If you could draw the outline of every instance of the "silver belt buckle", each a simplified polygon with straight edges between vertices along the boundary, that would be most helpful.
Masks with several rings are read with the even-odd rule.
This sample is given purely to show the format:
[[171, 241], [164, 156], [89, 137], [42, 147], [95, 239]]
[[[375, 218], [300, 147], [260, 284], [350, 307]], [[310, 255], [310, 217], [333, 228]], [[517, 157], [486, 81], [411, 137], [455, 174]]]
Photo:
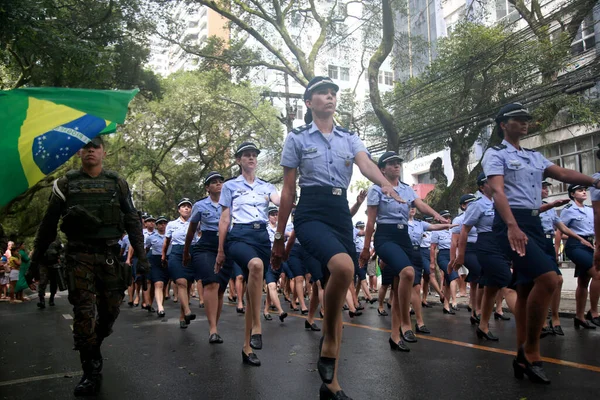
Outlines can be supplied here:
[[400, 230], [404, 229], [404, 225], [402, 224], [397, 224], [397, 229], [401, 229]]
[[216, 234], [217, 238], [219, 235], [219, 231], [217, 231]]
[[419, 246], [413, 246], [414, 251], [415, 250], [418, 250], [419, 248]]
[[547, 239], [551, 239], [552, 237], [552, 235], [548, 234], [545, 235]]
[[341, 196], [342, 194], [342, 189], [340, 188], [332, 188], [332, 194], [336, 196]]
[[253, 226], [254, 229], [260, 229], [260, 223], [254, 223]]
[[539, 216], [539, 210], [532, 210], [531, 213], [531, 215], [535, 217]]

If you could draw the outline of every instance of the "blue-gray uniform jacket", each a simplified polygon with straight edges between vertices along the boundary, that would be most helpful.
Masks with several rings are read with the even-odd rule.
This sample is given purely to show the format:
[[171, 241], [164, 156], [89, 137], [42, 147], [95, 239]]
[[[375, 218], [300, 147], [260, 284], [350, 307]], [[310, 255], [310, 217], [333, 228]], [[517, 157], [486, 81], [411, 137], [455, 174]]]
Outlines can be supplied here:
[[[408, 232], [413, 246], [421, 246], [422, 244], [424, 234], [429, 228], [430, 224], [424, 221], [414, 220], [408, 222]], [[423, 247], [430, 247], [428, 246], [422, 246]]]
[[472, 202], [471, 202], [464, 214], [462, 223], [472, 226], [479, 233], [484, 233], [491, 232], [495, 213], [493, 200], [492, 200], [485, 196], [483, 196]]
[[335, 126], [328, 138], [322, 134], [314, 123], [295, 129], [287, 135], [281, 157], [281, 166], [291, 168], [299, 168], [300, 177], [299, 182], [299, 187], [322, 186], [329, 186], [347, 189], [351, 179], [354, 159], [359, 152], [369, 153], [360, 138], [356, 135], [339, 126]]
[[578, 207], [573, 201], [565, 206], [561, 212], [560, 220], [575, 233], [580, 236], [594, 236], [594, 220], [593, 209], [589, 206], [585, 205], [582, 207]]
[[[462, 225], [464, 224], [465, 213], [462, 214], [454, 218], [452, 222], [453, 224], [457, 224], [458, 226], [452, 228], [451, 231], [452, 234], [457, 234], [459, 235], [462, 229]], [[477, 231], [475, 227], [472, 227], [469, 232], [468, 235], [467, 242], [470, 243], [476, 243], [477, 241]], [[470, 204], [467, 208], [467, 211], [471, 206]]]
[[151, 255], [161, 255], [165, 236], [160, 234], [156, 230], [146, 235], [144, 247], [149, 249], [150, 247]]
[[504, 190], [511, 208], [537, 210], [541, 207], [542, 201], [541, 197], [542, 183], [545, 169], [555, 164], [549, 161], [538, 152], [533, 150], [522, 148], [518, 150], [504, 139], [500, 145], [494, 146], [485, 152], [482, 162], [484, 172], [488, 177], [498, 175], [504, 176]]
[[182, 218], [178, 218], [167, 223], [165, 234], [165, 237], [171, 239], [170, 246], [175, 245], [184, 245], [188, 229], [189, 224], [189, 220], [185, 222]]
[[395, 192], [407, 203], [400, 203], [393, 198], [383, 194], [380, 187], [376, 185], [372, 185], [368, 190], [367, 197], [367, 206], [377, 206], [378, 208], [376, 223], [381, 224], [399, 224], [408, 225], [409, 207], [418, 197], [414, 190], [407, 184], [400, 182], [399, 185], [394, 187]]
[[422, 237], [422, 239], [420, 245], [423, 248], [430, 248], [431, 244], [431, 240], [432, 232], [430, 231], [424, 231]]
[[[593, 201], [600, 201], [600, 189], [596, 189], [595, 187], [590, 187], [590, 193], [592, 202]], [[600, 179], [600, 172], [599, 172], [595, 174], [593, 176], [594, 179]]]
[[438, 244], [438, 249], [443, 250], [449, 250], [451, 246], [451, 234], [450, 230], [442, 230], [440, 231], [434, 231], [431, 236], [431, 244]]
[[235, 224], [246, 224], [255, 222], [268, 224], [268, 207], [270, 200], [272, 194], [277, 192], [275, 186], [270, 183], [256, 177], [252, 184], [248, 183], [242, 175], [236, 178], [227, 180], [223, 185], [219, 202], [221, 206], [230, 208], [232, 222]]
[[545, 234], [554, 234], [557, 227], [557, 223], [561, 221], [560, 220], [554, 208], [552, 208], [544, 212], [539, 215], [541, 220], [542, 228]]
[[217, 203], [213, 203], [209, 196], [198, 201], [193, 205], [190, 220], [193, 223], [199, 223], [198, 231], [218, 231], [219, 222], [222, 211], [221, 205]]

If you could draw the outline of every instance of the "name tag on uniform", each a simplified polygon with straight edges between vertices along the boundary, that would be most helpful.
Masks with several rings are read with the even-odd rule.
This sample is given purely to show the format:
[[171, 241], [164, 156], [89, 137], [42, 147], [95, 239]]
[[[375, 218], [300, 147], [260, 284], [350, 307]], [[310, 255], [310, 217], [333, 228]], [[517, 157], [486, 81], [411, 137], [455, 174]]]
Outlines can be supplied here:
[[303, 153], [306, 154], [316, 153], [319, 150], [315, 147], [310, 147], [312, 148], [303, 149]]
[[518, 160], [508, 160], [508, 164], [515, 167], [521, 166], [521, 162]]

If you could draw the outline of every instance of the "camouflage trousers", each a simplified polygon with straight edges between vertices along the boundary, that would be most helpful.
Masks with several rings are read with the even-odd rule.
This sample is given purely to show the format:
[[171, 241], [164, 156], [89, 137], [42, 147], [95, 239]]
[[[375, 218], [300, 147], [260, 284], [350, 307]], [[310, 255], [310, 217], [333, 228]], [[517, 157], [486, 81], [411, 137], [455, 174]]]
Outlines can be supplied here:
[[103, 340], [112, 333], [112, 327], [120, 312], [120, 306], [131, 277], [130, 267], [120, 263], [117, 256], [110, 254], [89, 253], [70, 251], [66, 258], [66, 270], [68, 279], [69, 293], [68, 299], [73, 306], [74, 317], [73, 326], [74, 341], [76, 350], [85, 350], [101, 345]]
[[45, 297], [45, 293], [48, 282], [50, 283], [50, 292], [52, 297], [57, 291], [58, 286], [57, 279], [57, 273], [56, 269], [45, 265], [40, 265], [39, 269], [40, 279], [38, 285], [38, 294], [40, 298]]

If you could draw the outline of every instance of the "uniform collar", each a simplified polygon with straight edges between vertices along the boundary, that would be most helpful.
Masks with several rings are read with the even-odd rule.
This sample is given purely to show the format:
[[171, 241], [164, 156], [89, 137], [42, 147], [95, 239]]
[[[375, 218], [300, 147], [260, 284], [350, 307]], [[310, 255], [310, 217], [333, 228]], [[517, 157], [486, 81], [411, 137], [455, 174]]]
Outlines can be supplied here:
[[[512, 144], [505, 140], [504, 141], [503, 139], [502, 144], [506, 146], [507, 153], [508, 152], [519, 152], [519, 150], [512, 145]], [[523, 150], [522, 148], [521, 150]]]
[[234, 180], [237, 182], [242, 183], [247, 186], [251, 188], [253, 188], [253, 185], [255, 185], [260, 181], [258, 177], [255, 176], [254, 183], [255, 184], [252, 185], [247, 182], [242, 174], [241, 174]]
[[[316, 132], [320, 132], [314, 121], [312, 122], [311, 123], [309, 129], [309, 134], [315, 133]], [[342, 136], [342, 132], [341, 132], [337, 130], [337, 126], [334, 124], [332, 132], [337, 134], [338, 136]]]

